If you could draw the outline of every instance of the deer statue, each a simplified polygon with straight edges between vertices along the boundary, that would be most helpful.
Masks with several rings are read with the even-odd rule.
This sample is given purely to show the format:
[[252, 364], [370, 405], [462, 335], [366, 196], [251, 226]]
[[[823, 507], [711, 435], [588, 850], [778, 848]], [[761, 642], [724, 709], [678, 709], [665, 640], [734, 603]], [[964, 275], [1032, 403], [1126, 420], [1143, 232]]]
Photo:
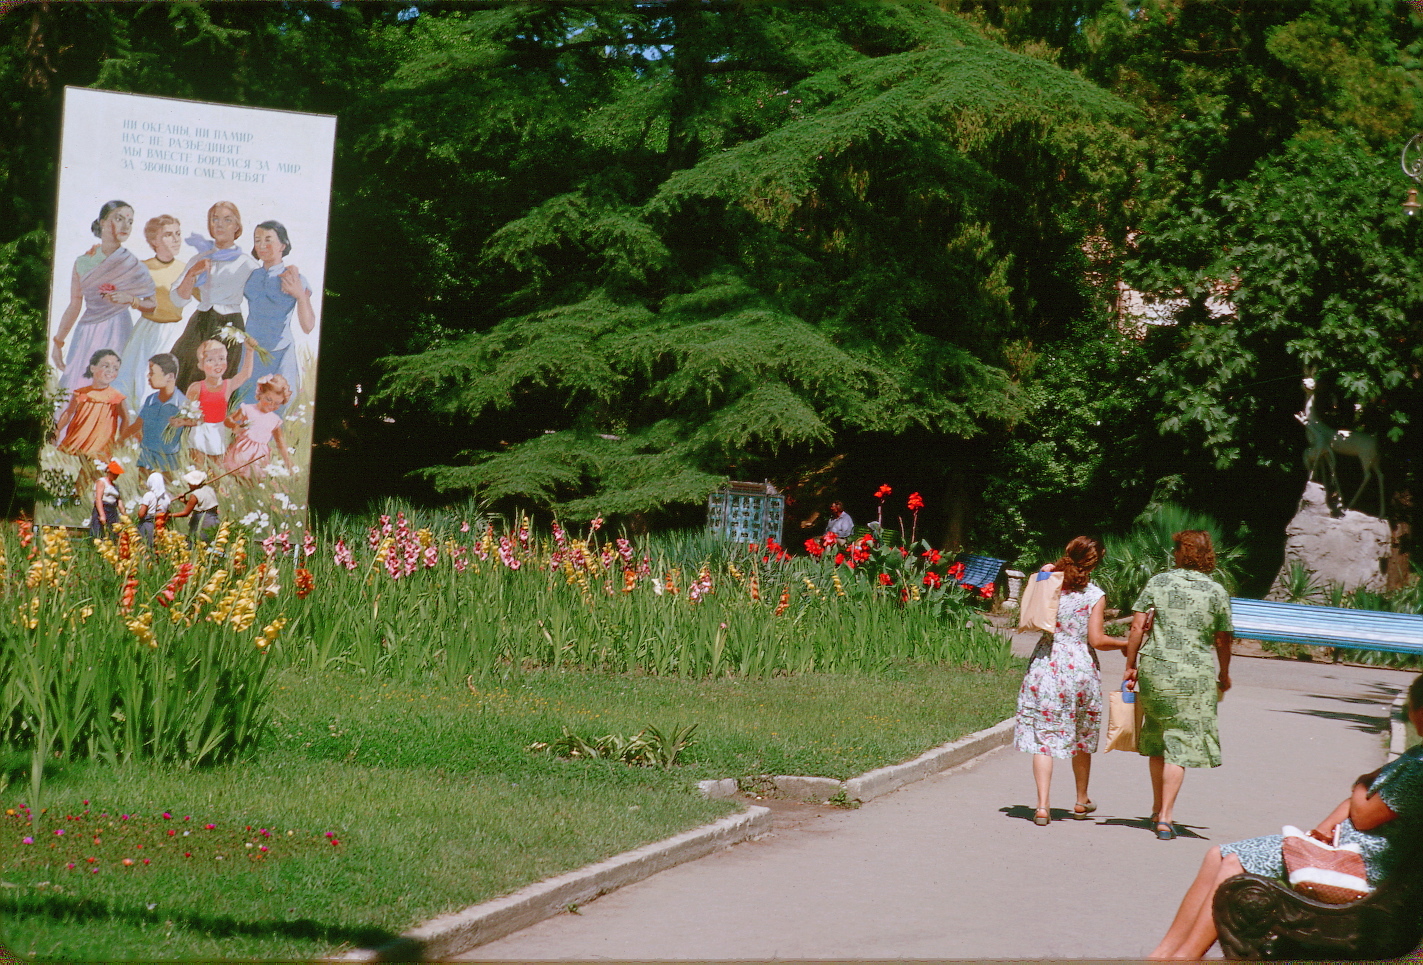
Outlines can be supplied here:
[[1309, 472], [1309, 480], [1313, 481], [1323, 462], [1323, 483], [1328, 501], [1333, 505], [1336, 498], [1342, 498], [1338, 482], [1336, 457], [1341, 455], [1358, 457], [1363, 473], [1361, 485], [1345, 508], [1352, 509], [1367, 485], [1371, 475], [1377, 479], [1379, 494], [1379, 516], [1386, 515], [1385, 489], [1377, 439], [1371, 434], [1359, 431], [1337, 430], [1324, 423], [1314, 412], [1315, 379], [1308, 377], [1302, 380], [1306, 396], [1304, 410], [1295, 416], [1304, 426], [1308, 442], [1305, 454], [1305, 462]]

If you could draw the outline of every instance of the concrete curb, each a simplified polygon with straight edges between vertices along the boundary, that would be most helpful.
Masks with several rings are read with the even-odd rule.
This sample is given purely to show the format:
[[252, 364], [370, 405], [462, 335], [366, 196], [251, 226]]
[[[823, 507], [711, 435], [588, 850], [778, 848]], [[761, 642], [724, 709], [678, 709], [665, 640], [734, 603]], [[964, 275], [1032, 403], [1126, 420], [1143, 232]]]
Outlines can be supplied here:
[[993, 726], [931, 750], [908, 762], [877, 769], [844, 781], [828, 778], [784, 775], [704, 781], [698, 783], [698, 790], [707, 798], [732, 798], [743, 788], [753, 788], [762, 795], [801, 800], [829, 800], [843, 794], [847, 800], [864, 803], [903, 786], [956, 766], [1011, 742], [1015, 721], [1008, 719]]
[[[327, 961], [374, 962], [441, 960], [495, 940], [656, 873], [769, 832], [772, 825], [770, 809], [751, 805], [745, 812], [526, 887], [514, 893], [426, 921], [379, 949], [357, 949]], [[906, 763], [877, 769], [843, 782], [828, 778], [783, 775], [742, 780], [767, 787], [777, 796], [828, 800], [843, 792], [848, 799], [862, 803], [939, 772], [962, 764], [1011, 742], [1014, 720], [1009, 720], [936, 748]], [[734, 778], [699, 782], [698, 788], [706, 798], [730, 798], [738, 792], [741, 782]]]
[[1009, 719], [991, 727], [934, 749], [908, 762], [874, 770], [845, 782], [844, 788], [847, 797], [856, 801], [865, 802], [903, 786], [964, 763], [974, 758], [1011, 742], [1014, 728], [1014, 720]]
[[502, 937], [582, 903], [666, 869], [768, 832], [771, 828], [771, 811], [754, 805], [742, 813], [621, 854], [586, 867], [526, 887], [510, 895], [481, 903], [425, 922], [380, 949], [357, 949], [332, 961], [398, 961], [441, 960]]

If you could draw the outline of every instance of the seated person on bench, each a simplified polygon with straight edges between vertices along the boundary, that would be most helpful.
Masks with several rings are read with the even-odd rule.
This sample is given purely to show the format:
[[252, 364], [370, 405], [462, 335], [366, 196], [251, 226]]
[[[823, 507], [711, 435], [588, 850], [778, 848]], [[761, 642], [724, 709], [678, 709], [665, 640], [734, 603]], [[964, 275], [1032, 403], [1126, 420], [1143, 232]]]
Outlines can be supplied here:
[[[1330, 844], [1338, 828], [1338, 844], [1358, 844], [1362, 852], [1370, 886], [1376, 886], [1389, 874], [1397, 858], [1398, 842], [1423, 832], [1423, 745], [1419, 745], [1376, 771], [1358, 777], [1349, 796], [1308, 834]], [[1277, 833], [1211, 848], [1205, 857], [1200, 870], [1186, 894], [1167, 933], [1149, 957], [1153, 959], [1201, 959], [1218, 938], [1211, 903], [1217, 887], [1228, 878], [1244, 872], [1287, 881], [1282, 853], [1283, 837]], [[1409, 691], [1409, 718], [1415, 729], [1423, 735], [1423, 674], [1413, 681]]]

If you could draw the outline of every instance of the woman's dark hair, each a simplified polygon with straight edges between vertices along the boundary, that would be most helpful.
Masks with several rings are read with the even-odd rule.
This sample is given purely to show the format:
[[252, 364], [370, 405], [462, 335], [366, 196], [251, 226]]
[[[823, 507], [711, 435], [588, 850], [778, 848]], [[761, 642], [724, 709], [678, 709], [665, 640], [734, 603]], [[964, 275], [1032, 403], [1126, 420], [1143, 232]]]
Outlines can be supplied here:
[[105, 348], [100, 349], [93, 353], [85, 372], [85, 378], [92, 378], [93, 371], [93, 367], [100, 363], [102, 359], [108, 356], [112, 356], [117, 360], [122, 361], [119, 355], [114, 349]]
[[[289, 254], [292, 249], [287, 230], [283, 224], [274, 220], [270, 220], [258, 224], [254, 230], [254, 240], [256, 230], [266, 229], [274, 232], [283, 244], [283, 257]], [[253, 258], [259, 260], [254, 246], [252, 253]]]
[[1213, 572], [1216, 567], [1216, 557], [1210, 533], [1200, 530], [1186, 530], [1173, 535], [1175, 567], [1196, 570], [1207, 574]]
[[102, 224], [114, 210], [125, 207], [132, 208], [131, 205], [124, 201], [115, 199], [107, 202], [102, 206], [98, 218], [91, 225], [91, 231], [95, 237], [102, 238]]
[[1054, 569], [1064, 574], [1062, 592], [1078, 592], [1086, 587], [1091, 571], [1102, 561], [1104, 549], [1102, 542], [1094, 536], [1078, 536], [1068, 543], [1063, 554], [1054, 564]]
[[1414, 709], [1423, 708], [1423, 674], [1420, 674], [1409, 687], [1409, 708]]

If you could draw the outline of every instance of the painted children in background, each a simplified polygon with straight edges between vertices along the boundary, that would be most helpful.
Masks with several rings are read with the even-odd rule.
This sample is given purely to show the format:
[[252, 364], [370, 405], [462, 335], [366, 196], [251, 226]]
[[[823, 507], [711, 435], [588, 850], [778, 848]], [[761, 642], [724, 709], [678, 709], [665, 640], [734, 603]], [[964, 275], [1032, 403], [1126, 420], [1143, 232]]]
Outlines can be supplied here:
[[180, 432], [170, 426], [171, 420], [178, 415], [188, 398], [175, 388], [179, 367], [177, 359], [170, 352], [153, 355], [148, 361], [148, 386], [153, 390], [144, 401], [132, 426], [123, 438], [140, 437], [139, 452], [137, 464], [142, 474], [156, 469], [175, 474], [180, 467], [178, 461], [181, 445]]
[[199, 369], [204, 375], [203, 380], [192, 382], [185, 393], [186, 399], [198, 402], [201, 419], [173, 418], [169, 424], [189, 426], [192, 430], [189, 434], [189, 453], [194, 464], [200, 467], [207, 465], [216, 470], [227, 448], [227, 431], [228, 401], [234, 388], [246, 380], [250, 373], [253, 362], [253, 353], [244, 353], [243, 366], [235, 378], [223, 378], [228, 366], [228, 353], [226, 344], [220, 340], [210, 338], [199, 345], [196, 354]]
[[115, 442], [121, 437], [127, 426], [125, 396], [111, 385], [117, 377], [121, 363], [119, 355], [111, 349], [99, 349], [92, 356], [82, 375], [91, 384], [79, 386], [74, 391], [56, 423], [55, 442], [60, 452], [81, 457], [76, 493], [81, 502], [96, 477], [94, 462], [109, 460]]
[[126, 428], [128, 420], [124, 404], [126, 397], [111, 385], [117, 377], [121, 364], [120, 356], [113, 349], [101, 349], [93, 353], [83, 374], [90, 384], [76, 388], [57, 422], [55, 438], [58, 449], [67, 454], [85, 456], [92, 460], [108, 460], [115, 442]]
[[256, 384], [256, 404], [243, 404], [227, 419], [227, 425], [239, 431], [223, 460], [224, 470], [246, 480], [266, 474], [266, 467], [270, 460], [271, 445], [274, 441], [289, 474], [295, 470], [281, 429], [282, 417], [276, 410], [288, 402], [292, 393], [290, 385], [282, 375], [274, 373], [261, 377]]
[[166, 479], [163, 473], [156, 470], [148, 474], [146, 481], [146, 490], [135, 505], [135, 516], [139, 533], [151, 547], [154, 542], [157, 517], [167, 512], [172, 499], [168, 492]]
[[124, 352], [125, 359], [117, 385], [128, 397], [130, 409], [137, 410], [150, 390], [143, 383], [148, 362], [154, 355], [170, 352], [181, 331], [182, 312], [187, 300], [173, 292], [187, 265], [176, 257], [182, 246], [180, 221], [171, 215], [165, 214], [149, 219], [144, 228], [145, 237], [155, 256], [142, 262], [152, 277], [155, 290], [153, 308], [142, 308]]

